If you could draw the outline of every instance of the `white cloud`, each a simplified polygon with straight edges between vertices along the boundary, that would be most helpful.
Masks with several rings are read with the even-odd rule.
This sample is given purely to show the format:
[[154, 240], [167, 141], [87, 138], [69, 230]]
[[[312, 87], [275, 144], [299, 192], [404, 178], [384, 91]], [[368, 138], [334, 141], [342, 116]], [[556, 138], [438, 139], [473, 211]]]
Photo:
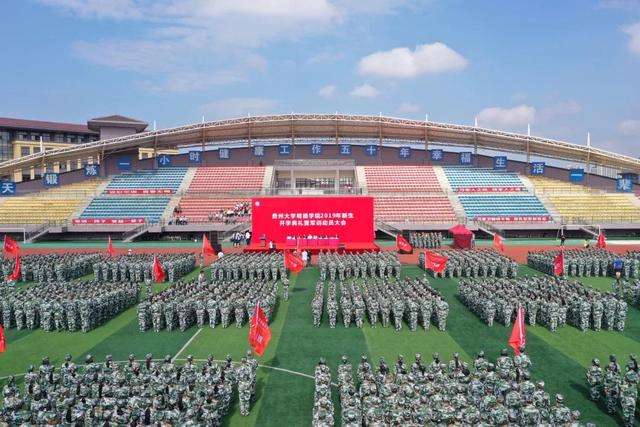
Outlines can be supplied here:
[[[298, 40], [334, 31], [342, 25], [344, 31], [350, 31], [348, 25], [363, 15], [381, 13], [391, 13], [399, 8], [416, 7], [432, 0], [373, 0], [365, 6], [358, 0], [34, 0], [45, 6], [87, 20], [103, 19], [136, 21], [140, 30], [125, 38], [106, 36], [102, 39], [78, 40], [71, 46], [76, 55], [98, 66], [134, 72], [142, 75], [143, 86], [163, 90], [194, 90], [201, 88], [196, 79], [187, 79], [193, 83], [179, 82], [179, 74], [201, 76], [213, 72], [235, 72], [240, 79], [249, 77], [250, 69], [262, 71], [267, 68], [267, 61], [257, 53], [257, 49], [277, 42]], [[309, 63], [331, 62], [342, 58], [342, 53], [323, 52], [309, 59]], [[219, 81], [218, 77], [204, 80]]]
[[352, 96], [362, 98], [374, 98], [379, 95], [379, 91], [374, 87], [366, 83], [356, 87], [349, 93]]
[[582, 107], [577, 101], [573, 100], [566, 100], [562, 101], [559, 101], [555, 104], [544, 108], [541, 110], [539, 115], [541, 120], [547, 120], [554, 119], [560, 116], [564, 116], [576, 114], [582, 111]]
[[334, 85], [326, 85], [319, 90], [318, 93], [319, 96], [325, 98], [332, 98], [335, 94], [336, 90], [336, 86]]
[[634, 24], [623, 28], [623, 31], [630, 37], [629, 44], [629, 48], [631, 52], [640, 55], [640, 21]]
[[240, 82], [245, 78], [232, 71], [221, 70], [208, 73], [200, 73], [186, 72], [166, 75], [166, 77], [159, 81], [147, 80], [142, 81], [141, 86], [149, 91], [157, 93], [168, 92], [188, 92], [206, 89], [213, 86], [225, 85]]
[[330, 52], [321, 52], [307, 59], [307, 64], [321, 64], [332, 63], [340, 60], [344, 57], [344, 53]]
[[636, 136], [640, 137], [640, 120], [625, 120], [619, 124], [618, 128], [620, 132], [625, 135], [632, 136]]
[[253, 116], [257, 115], [261, 115], [274, 113], [274, 109], [278, 106], [277, 100], [254, 97], [236, 98], [230, 98], [219, 100], [203, 105], [201, 109], [206, 116], [215, 119], [237, 118], [246, 116], [249, 114]]
[[398, 108], [398, 112], [401, 113], [416, 113], [420, 111], [420, 107], [416, 104], [409, 102], [402, 102]]
[[140, 19], [144, 17], [143, 8], [144, 6], [140, 0], [37, 0], [42, 4], [49, 6], [56, 7], [66, 12], [74, 14], [83, 18], [114, 19], [118, 20], [133, 19]]
[[600, 0], [598, 4], [598, 8], [611, 9], [629, 10], [631, 11], [636, 10], [640, 10], [640, 0]]
[[492, 107], [485, 108], [479, 112], [477, 116], [479, 126], [489, 128], [493, 128], [511, 130], [525, 126], [535, 120], [536, 110], [534, 107], [522, 104], [512, 108]]
[[385, 51], [375, 52], [361, 59], [358, 66], [359, 73], [363, 75], [372, 75], [393, 78], [412, 78], [424, 74], [437, 74], [464, 69], [468, 62], [464, 57], [443, 43], [438, 43], [418, 45], [413, 51], [406, 47], [400, 47]]

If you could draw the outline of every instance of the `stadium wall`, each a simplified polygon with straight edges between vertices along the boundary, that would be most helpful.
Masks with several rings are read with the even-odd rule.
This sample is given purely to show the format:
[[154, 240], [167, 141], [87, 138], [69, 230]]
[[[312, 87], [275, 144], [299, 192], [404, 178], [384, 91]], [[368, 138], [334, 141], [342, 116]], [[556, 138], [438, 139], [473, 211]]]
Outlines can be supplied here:
[[[220, 160], [218, 150], [205, 151], [201, 164], [189, 163], [188, 154], [172, 155], [172, 166], [183, 166], [187, 167], [204, 166], [264, 166], [273, 165], [276, 160], [289, 159], [335, 159], [346, 158], [354, 160], [356, 165], [360, 166], [375, 165], [422, 165], [447, 166], [459, 164], [459, 156], [457, 152], [444, 152], [443, 160], [438, 162], [431, 162], [427, 153], [421, 149], [412, 149], [411, 158], [407, 159], [401, 159], [398, 154], [398, 148], [392, 147], [381, 147], [377, 156], [370, 156], [365, 153], [364, 146], [352, 145], [352, 156], [344, 156], [340, 155], [338, 146], [323, 145], [323, 153], [319, 155], [311, 155], [309, 145], [298, 145], [293, 147], [293, 153], [289, 156], [280, 156], [277, 152], [277, 146], [265, 146], [263, 157], [256, 157], [248, 147], [231, 148], [231, 159]], [[131, 171], [153, 169], [156, 165], [155, 159], [138, 159], [137, 149], [108, 155], [101, 166], [101, 176], [105, 177], [125, 172], [118, 168], [118, 161], [123, 157], [128, 157], [131, 162]], [[589, 175], [589, 187], [612, 191], [616, 190], [616, 179], [595, 175]], [[60, 182], [62, 186], [85, 180], [83, 169], [60, 173]], [[17, 183], [18, 195], [45, 189], [40, 179], [25, 182]], [[569, 170], [561, 168], [546, 166], [545, 176], [569, 182]], [[526, 175], [529, 166], [524, 162], [509, 159], [507, 170]], [[478, 155], [476, 163], [478, 167], [493, 168], [493, 156]], [[634, 185], [634, 191], [640, 191], [640, 185]]]

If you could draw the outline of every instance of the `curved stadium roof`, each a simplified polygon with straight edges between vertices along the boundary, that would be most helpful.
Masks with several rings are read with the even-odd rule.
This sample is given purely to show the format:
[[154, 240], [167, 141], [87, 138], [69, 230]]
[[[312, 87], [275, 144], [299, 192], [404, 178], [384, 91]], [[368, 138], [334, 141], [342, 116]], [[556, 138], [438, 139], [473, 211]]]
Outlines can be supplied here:
[[0, 163], [0, 175], [8, 175], [15, 170], [52, 162], [91, 156], [101, 156], [128, 149], [142, 147], [173, 148], [204, 143], [208, 146], [224, 145], [240, 140], [251, 140], [281, 138], [306, 138], [376, 138], [384, 145], [386, 140], [426, 141], [432, 143], [516, 153], [605, 166], [628, 172], [640, 173], [640, 160], [632, 157], [581, 145], [539, 137], [469, 126], [377, 116], [330, 114], [290, 114], [252, 117], [199, 123], [76, 145], [67, 148], [38, 153]]

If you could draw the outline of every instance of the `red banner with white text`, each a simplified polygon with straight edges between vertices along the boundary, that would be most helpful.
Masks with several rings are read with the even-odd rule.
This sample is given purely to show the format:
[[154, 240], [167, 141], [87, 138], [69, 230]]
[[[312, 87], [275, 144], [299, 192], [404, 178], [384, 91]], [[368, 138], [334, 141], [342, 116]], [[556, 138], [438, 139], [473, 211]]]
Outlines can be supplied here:
[[478, 221], [495, 222], [547, 222], [552, 220], [551, 216], [545, 215], [539, 215], [535, 216], [478, 216], [474, 219]]
[[83, 224], [142, 224], [146, 221], [144, 218], [81, 218], [77, 219], [73, 219], [72, 222], [74, 225]]
[[488, 193], [515, 192], [519, 192], [526, 191], [526, 187], [516, 186], [512, 186], [508, 187], [459, 187], [456, 191], [459, 193]]
[[259, 243], [263, 239], [267, 241], [273, 240], [277, 244], [285, 243], [288, 237], [312, 236], [314, 238], [336, 237], [342, 243], [355, 242], [372, 243], [374, 238], [373, 198], [364, 196], [348, 197], [330, 196], [328, 197], [258, 197], [252, 199], [252, 243]]
[[173, 194], [175, 190], [166, 188], [154, 189], [136, 189], [130, 188], [128, 189], [107, 189], [105, 192], [110, 195], [134, 195], [143, 194], [141, 195], [149, 194], [153, 195], [164, 194]]

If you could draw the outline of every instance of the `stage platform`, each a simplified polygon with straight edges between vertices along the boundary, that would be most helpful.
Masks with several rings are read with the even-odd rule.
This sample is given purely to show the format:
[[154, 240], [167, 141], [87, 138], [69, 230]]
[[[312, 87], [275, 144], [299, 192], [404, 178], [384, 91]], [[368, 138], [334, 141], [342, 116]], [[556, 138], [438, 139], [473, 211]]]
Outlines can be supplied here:
[[[297, 247], [284, 244], [276, 244], [276, 250], [280, 251], [285, 250], [301, 250], [305, 249], [312, 254], [316, 254], [323, 251], [346, 253], [371, 252], [379, 252], [381, 248], [374, 243], [362, 242], [352, 242], [341, 244], [337, 247], [334, 245], [329, 245], [325, 246], [319, 245], [303, 246]], [[264, 245], [260, 243], [254, 243], [244, 248], [244, 252], [268, 252], [268, 245]]]

